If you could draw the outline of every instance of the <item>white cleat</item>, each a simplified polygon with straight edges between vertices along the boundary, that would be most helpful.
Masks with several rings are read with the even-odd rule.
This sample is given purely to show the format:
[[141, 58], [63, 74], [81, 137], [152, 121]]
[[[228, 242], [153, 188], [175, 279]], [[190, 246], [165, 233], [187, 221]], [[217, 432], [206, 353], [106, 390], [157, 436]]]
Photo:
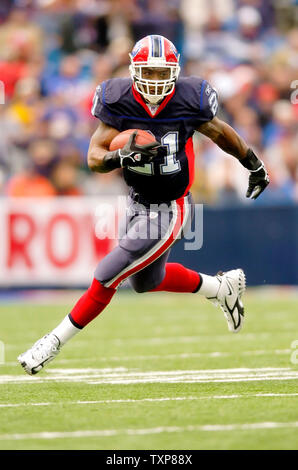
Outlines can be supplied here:
[[60, 351], [60, 342], [58, 337], [51, 333], [46, 335], [35, 343], [32, 347], [25, 352], [18, 356], [18, 360], [22, 366], [29, 375], [33, 375], [39, 372], [44, 366], [46, 364], [53, 360], [57, 356]]
[[244, 307], [241, 299], [246, 287], [246, 280], [245, 275], [242, 269], [234, 269], [236, 270], [231, 270], [224, 273], [220, 272], [216, 276], [220, 283], [220, 286], [216, 297], [207, 299], [212, 301], [215, 305], [219, 305], [223, 311], [228, 324], [229, 331], [236, 333], [240, 331], [243, 325], [244, 319]]

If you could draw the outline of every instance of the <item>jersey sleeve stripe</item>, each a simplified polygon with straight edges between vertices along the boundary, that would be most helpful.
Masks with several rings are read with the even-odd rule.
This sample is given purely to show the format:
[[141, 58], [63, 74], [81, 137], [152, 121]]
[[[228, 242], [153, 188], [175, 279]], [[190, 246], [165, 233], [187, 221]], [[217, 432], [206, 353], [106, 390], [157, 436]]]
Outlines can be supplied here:
[[172, 219], [165, 237], [157, 242], [151, 250], [123, 270], [116, 276], [112, 279], [104, 284], [103, 286], [116, 289], [120, 284], [122, 282], [130, 276], [143, 269], [157, 259], [171, 247], [171, 246], [180, 235], [187, 221], [189, 213], [189, 205], [186, 197], [182, 197], [172, 202], [173, 219]]
[[99, 99], [98, 93], [95, 93], [93, 100], [91, 112], [92, 115], [95, 116], [95, 111], [98, 103], [98, 99]]
[[205, 89], [205, 87], [207, 83], [207, 82], [205, 79], [202, 83], [201, 87], [200, 98], [200, 109], [204, 108], [203, 107], [203, 93]]
[[106, 86], [106, 82], [103, 82], [102, 87], [102, 101], [104, 106], [106, 106], [105, 95]]

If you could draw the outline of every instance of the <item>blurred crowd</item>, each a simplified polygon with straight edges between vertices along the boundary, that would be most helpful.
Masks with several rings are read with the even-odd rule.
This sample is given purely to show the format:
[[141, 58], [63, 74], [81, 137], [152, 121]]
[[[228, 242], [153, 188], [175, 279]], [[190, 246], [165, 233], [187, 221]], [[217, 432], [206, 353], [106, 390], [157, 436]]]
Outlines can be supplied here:
[[[128, 55], [135, 41], [148, 34], [162, 34], [174, 42], [182, 56], [182, 75], [198, 75], [208, 80], [218, 91], [220, 99], [219, 116], [235, 128], [265, 163], [270, 175], [271, 183], [257, 204], [279, 204], [298, 203], [298, 12], [298, 0], [71, 0], [0, 0], [0, 82], [4, 82], [4, 91], [0, 84], [0, 196], [64, 196], [126, 194], [126, 189], [119, 172], [104, 174], [91, 173], [85, 163], [90, 139], [98, 123], [90, 111], [94, 92], [97, 85], [107, 78], [128, 76]], [[244, 203], [247, 184], [247, 171], [232, 157], [226, 155], [208, 139], [197, 133], [194, 138], [197, 169], [193, 192], [196, 201], [223, 206]]]

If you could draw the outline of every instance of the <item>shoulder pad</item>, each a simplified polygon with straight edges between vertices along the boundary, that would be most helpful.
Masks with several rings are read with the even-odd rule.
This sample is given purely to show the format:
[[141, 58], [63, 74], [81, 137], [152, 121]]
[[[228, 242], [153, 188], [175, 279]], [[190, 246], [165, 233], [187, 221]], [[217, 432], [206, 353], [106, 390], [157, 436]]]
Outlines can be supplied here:
[[131, 86], [131, 80], [129, 79], [114, 78], [103, 82], [102, 84], [98, 85], [95, 92], [91, 111], [92, 115], [108, 125], [121, 131], [122, 120], [117, 115], [117, 110], [118, 106], [121, 102], [122, 97], [128, 92]]
[[212, 120], [215, 116], [217, 112], [218, 108], [218, 98], [217, 91], [211, 87], [211, 85], [205, 80], [199, 77], [192, 76], [180, 79], [177, 83], [180, 90], [181, 95], [187, 100], [189, 108], [198, 113], [202, 121], [207, 121]]
[[102, 83], [101, 87], [103, 104], [112, 104], [118, 102], [125, 93], [130, 89], [131, 85], [131, 79], [116, 78], [112, 78]]

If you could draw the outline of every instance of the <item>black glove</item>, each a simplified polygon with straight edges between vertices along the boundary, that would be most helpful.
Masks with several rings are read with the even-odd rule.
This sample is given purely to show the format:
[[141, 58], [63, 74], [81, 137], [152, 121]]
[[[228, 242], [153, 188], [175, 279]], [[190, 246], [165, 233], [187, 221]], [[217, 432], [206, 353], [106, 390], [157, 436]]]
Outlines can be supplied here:
[[244, 159], [240, 160], [240, 163], [250, 171], [249, 183], [246, 195], [247, 198], [256, 199], [264, 190], [268, 185], [270, 181], [269, 177], [263, 162], [257, 158], [253, 151], [249, 148], [247, 155]]
[[157, 148], [161, 146], [157, 141], [144, 145], [137, 145], [135, 142], [137, 135], [137, 131], [135, 131], [130, 137], [129, 141], [123, 148], [119, 150], [119, 155], [120, 159], [121, 167], [132, 166], [140, 166], [146, 163], [152, 162], [150, 161], [157, 156]]
[[138, 131], [134, 131], [131, 135], [126, 145], [121, 149], [112, 152], [108, 152], [104, 158], [104, 162], [107, 169], [123, 168], [129, 166], [141, 166], [152, 161], [157, 155], [157, 150], [160, 145], [157, 141], [144, 145], [139, 145], [135, 143], [137, 132]]

